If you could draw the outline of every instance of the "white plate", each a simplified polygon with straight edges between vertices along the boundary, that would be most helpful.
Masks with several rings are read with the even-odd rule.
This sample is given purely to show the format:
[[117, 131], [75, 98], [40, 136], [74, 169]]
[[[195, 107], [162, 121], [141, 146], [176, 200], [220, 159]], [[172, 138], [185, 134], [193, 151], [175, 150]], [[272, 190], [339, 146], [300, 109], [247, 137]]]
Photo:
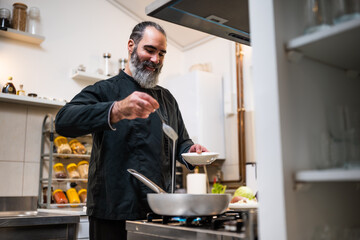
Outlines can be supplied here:
[[229, 206], [230, 209], [242, 210], [257, 209], [258, 207], [258, 203], [256, 202], [254, 203], [230, 203]]
[[206, 165], [210, 164], [217, 159], [217, 158], [219, 154], [214, 152], [203, 152], [199, 154], [197, 153], [193, 153], [193, 152], [191, 153], [183, 153], [182, 156], [187, 162], [193, 165]]

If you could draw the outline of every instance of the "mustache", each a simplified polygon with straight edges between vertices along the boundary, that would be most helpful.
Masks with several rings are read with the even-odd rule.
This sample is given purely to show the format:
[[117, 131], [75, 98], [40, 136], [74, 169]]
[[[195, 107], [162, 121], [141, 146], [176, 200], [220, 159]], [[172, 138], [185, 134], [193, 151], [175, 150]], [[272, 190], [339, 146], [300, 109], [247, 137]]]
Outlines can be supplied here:
[[161, 65], [160, 63], [158, 64], [152, 62], [148, 60], [144, 61], [141, 64], [142, 69], [144, 69], [146, 67], [154, 68], [156, 70], [153, 72], [159, 72], [160, 68], [161, 70]]

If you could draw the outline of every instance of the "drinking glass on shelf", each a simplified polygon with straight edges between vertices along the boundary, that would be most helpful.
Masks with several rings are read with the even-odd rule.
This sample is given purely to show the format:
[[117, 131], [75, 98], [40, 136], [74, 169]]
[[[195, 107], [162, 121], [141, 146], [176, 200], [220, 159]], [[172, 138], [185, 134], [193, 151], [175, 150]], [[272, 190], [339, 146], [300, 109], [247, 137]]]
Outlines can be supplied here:
[[334, 11], [333, 16], [333, 20], [334, 24], [338, 24], [347, 21], [354, 19], [360, 19], [360, 0], [333, 0], [334, 8], [333, 6]]
[[315, 166], [319, 169], [328, 169], [332, 168], [343, 167], [346, 157], [346, 151], [345, 144], [342, 138], [334, 135], [330, 132], [325, 132], [321, 134], [320, 139], [320, 156], [318, 161]]
[[328, 0], [307, 0], [305, 6], [305, 21], [306, 26], [305, 27], [305, 32], [306, 34], [311, 33], [325, 29], [330, 28], [331, 20], [331, 5]]
[[347, 157], [345, 163], [345, 168], [360, 168], [360, 109], [359, 105], [354, 104], [352, 105], [348, 105], [344, 107], [345, 138]]
[[327, 158], [328, 164], [330, 168], [344, 167], [346, 165], [347, 151], [346, 122], [345, 124], [346, 119], [345, 114], [345, 106], [341, 105], [332, 105], [327, 108], [326, 114], [327, 122], [327, 127], [328, 131], [326, 136], [329, 138], [327, 139], [323, 135], [321, 144], [322, 148], [322, 152], [325, 152], [326, 154], [323, 153], [323, 158]]

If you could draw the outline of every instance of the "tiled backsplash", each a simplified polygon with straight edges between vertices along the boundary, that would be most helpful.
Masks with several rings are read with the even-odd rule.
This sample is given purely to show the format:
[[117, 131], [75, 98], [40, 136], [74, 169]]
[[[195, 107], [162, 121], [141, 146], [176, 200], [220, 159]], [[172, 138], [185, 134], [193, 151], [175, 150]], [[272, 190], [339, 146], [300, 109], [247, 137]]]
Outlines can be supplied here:
[[38, 192], [41, 134], [43, 118], [48, 113], [56, 115], [57, 109], [52, 108], [28, 106], [21, 104], [0, 102], [0, 185], [0, 196], [37, 196]]

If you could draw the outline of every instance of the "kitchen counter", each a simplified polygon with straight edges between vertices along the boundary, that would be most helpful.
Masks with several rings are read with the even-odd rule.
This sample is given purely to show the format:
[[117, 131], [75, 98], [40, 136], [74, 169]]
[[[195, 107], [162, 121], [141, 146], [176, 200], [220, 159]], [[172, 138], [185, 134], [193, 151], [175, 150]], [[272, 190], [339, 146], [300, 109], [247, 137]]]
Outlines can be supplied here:
[[76, 224], [78, 224], [80, 220], [80, 216], [66, 214], [31, 211], [10, 211], [8, 212], [0, 212], [0, 239], [4, 240], [11, 239], [75, 239], [76, 233]]
[[80, 208], [73, 208], [69, 207], [67, 208], [60, 208], [42, 209], [37, 209], [38, 212], [50, 213], [61, 214], [71, 215], [82, 216], [86, 216], [86, 207]]

